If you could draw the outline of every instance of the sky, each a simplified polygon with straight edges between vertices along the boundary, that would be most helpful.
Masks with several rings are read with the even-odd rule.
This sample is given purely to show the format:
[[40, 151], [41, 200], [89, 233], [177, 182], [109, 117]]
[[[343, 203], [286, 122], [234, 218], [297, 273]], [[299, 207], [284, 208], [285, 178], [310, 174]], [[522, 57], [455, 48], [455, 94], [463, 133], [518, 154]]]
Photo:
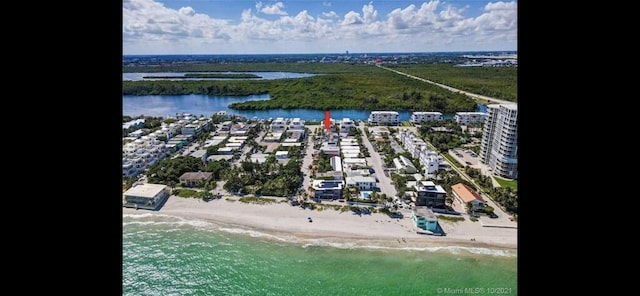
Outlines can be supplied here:
[[450, 1], [418, 1], [388, 0], [380, 1], [334, 0], [251, 1], [243, 0], [123, 0], [122, 21], [123, 55], [184, 54], [260, 54], [285, 53], [362, 53], [485, 51], [517, 51], [517, 1], [456, 0]]

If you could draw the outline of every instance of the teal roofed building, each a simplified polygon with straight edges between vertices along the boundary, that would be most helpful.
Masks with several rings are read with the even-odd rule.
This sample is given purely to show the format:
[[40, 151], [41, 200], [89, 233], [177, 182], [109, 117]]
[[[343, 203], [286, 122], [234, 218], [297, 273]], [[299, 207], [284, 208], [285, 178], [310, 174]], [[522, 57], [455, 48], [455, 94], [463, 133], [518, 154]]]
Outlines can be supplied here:
[[431, 210], [425, 206], [416, 206], [412, 211], [412, 219], [417, 227], [424, 230], [430, 231], [434, 233], [438, 232], [438, 225], [437, 218]]

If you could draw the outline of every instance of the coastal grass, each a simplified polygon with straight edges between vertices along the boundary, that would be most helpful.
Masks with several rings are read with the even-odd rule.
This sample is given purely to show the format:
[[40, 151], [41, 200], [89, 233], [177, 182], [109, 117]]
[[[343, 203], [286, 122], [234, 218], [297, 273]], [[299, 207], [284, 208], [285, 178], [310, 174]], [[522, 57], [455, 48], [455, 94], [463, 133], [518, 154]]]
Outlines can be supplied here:
[[493, 178], [499, 183], [501, 187], [509, 187], [514, 190], [517, 190], [517, 180], [509, 180], [494, 176]]
[[462, 169], [463, 167], [460, 163], [451, 156], [450, 155], [446, 153], [442, 153], [443, 157], [447, 159], [449, 162], [457, 167]]
[[251, 196], [244, 196], [239, 199], [239, 201], [244, 203], [259, 204], [272, 204], [277, 202], [277, 200], [272, 198], [266, 198]]
[[446, 221], [455, 222], [465, 221], [465, 218], [463, 217], [457, 217], [441, 215], [437, 215], [438, 220], [442, 220]]
[[185, 198], [204, 198], [206, 195], [206, 193], [202, 191], [198, 191], [190, 189], [180, 188], [182, 189], [173, 189], [173, 195], [174, 195]]

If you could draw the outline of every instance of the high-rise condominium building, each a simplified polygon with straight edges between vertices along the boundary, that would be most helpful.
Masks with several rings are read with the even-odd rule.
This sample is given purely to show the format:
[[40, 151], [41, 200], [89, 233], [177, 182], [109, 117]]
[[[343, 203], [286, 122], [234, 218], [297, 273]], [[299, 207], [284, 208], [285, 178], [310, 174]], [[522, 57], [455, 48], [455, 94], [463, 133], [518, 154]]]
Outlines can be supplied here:
[[483, 135], [481, 143], [480, 156], [481, 162], [491, 167], [494, 173], [499, 176], [517, 180], [518, 171], [517, 164], [517, 150], [518, 146], [517, 137], [517, 104], [492, 104], [487, 106], [488, 115], [484, 123]]

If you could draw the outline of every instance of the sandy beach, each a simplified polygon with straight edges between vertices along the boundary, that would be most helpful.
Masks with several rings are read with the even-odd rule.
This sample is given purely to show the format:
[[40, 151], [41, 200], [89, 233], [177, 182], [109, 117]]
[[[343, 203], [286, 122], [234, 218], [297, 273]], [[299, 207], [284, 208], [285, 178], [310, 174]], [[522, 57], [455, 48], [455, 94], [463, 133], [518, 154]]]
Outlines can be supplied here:
[[[453, 246], [501, 249], [515, 253], [517, 249], [517, 228], [483, 227], [481, 221], [473, 222], [468, 219], [461, 222], [439, 221], [447, 236], [434, 236], [416, 233], [416, 229], [407, 211], [403, 219], [393, 219], [384, 214], [357, 215], [349, 211], [341, 212], [333, 209], [313, 210], [292, 206], [287, 203], [277, 203], [261, 205], [239, 202], [237, 196], [229, 196], [207, 202], [201, 200], [171, 196], [159, 211], [139, 210], [131, 208], [123, 208], [123, 215], [138, 215], [143, 214], [175, 216], [190, 219], [199, 219], [225, 227], [260, 232], [271, 238], [302, 244], [324, 244], [356, 247], [365, 246], [416, 248]], [[307, 221], [308, 216], [312, 218], [312, 222]]]

